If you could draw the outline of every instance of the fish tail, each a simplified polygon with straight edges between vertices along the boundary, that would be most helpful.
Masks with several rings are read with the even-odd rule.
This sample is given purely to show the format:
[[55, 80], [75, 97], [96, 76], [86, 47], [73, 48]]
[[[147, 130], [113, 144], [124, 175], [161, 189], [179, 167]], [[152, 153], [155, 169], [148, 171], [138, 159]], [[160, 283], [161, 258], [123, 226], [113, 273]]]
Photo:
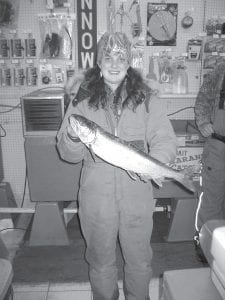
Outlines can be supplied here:
[[179, 178], [176, 178], [177, 181], [187, 189], [194, 193], [196, 192], [196, 188], [193, 183], [192, 176], [190, 176], [190, 170], [185, 169], [181, 171], [180, 170], [180, 175], [182, 175], [177, 177]]

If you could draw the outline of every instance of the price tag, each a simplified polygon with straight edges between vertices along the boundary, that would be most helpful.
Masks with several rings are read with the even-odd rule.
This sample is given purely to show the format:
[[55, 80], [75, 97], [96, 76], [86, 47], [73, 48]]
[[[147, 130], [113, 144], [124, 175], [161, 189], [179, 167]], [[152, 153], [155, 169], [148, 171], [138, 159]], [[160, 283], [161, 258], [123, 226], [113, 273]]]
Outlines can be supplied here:
[[205, 32], [201, 32], [198, 34], [200, 37], [204, 37], [207, 36], [207, 33]]
[[68, 66], [72, 66], [73, 64], [73, 62], [71, 61], [66, 61], [66, 65]]
[[67, 2], [68, 3], [64, 3], [63, 6], [66, 8], [70, 8], [71, 6], [71, 4]]

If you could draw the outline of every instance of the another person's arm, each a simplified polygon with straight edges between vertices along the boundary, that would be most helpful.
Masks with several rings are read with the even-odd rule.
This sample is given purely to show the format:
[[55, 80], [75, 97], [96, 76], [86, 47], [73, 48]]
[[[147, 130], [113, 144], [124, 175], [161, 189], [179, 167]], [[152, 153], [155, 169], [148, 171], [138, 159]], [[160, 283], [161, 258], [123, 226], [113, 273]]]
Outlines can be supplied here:
[[199, 91], [196, 99], [194, 113], [195, 111], [195, 117], [196, 123], [200, 132], [204, 137], [208, 137], [209, 136], [214, 132], [212, 123], [211, 118], [214, 102], [214, 90], [215, 74], [216, 73], [212, 72], [205, 76], [203, 83]]

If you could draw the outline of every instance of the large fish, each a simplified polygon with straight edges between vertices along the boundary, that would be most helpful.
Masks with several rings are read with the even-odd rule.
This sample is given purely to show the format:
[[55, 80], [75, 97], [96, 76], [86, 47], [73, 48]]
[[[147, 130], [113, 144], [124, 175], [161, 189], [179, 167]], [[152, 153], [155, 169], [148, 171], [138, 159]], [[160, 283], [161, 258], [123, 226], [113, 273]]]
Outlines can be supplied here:
[[166, 178], [173, 179], [183, 185], [187, 189], [195, 193], [195, 188], [190, 177], [190, 172], [182, 171], [178, 171], [170, 167], [151, 157], [142, 151], [139, 150], [125, 141], [109, 133], [104, 130], [94, 122], [87, 119], [80, 115], [72, 114], [69, 119], [70, 124], [74, 131], [82, 142], [95, 154], [107, 162], [113, 165], [121, 168], [125, 170], [130, 174], [132, 178], [136, 175], [140, 177], [143, 181], [152, 180], [161, 186], [159, 178]]

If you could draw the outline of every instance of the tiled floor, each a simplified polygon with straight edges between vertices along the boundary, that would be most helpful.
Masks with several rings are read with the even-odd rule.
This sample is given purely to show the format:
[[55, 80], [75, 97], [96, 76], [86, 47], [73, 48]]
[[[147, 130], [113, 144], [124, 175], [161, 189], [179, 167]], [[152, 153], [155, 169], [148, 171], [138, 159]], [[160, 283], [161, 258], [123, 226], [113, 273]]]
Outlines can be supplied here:
[[[71, 284], [52, 284], [30, 285], [17, 285], [16, 282], [13, 286], [14, 294], [14, 300], [65, 300], [63, 299], [70, 300], [89, 300], [93, 299], [89, 283], [77, 284], [69, 283]], [[159, 300], [159, 279], [153, 279], [150, 284], [150, 294], [151, 300]], [[119, 281], [120, 292], [120, 296], [119, 300], [124, 300], [122, 285]]]
[[[89, 283], [67, 283], [53, 284], [45, 283], [47, 284], [24, 285], [13, 282], [13, 289], [14, 295], [13, 300], [72, 300], [93, 300], [90, 285]], [[9, 253], [9, 258], [12, 262], [16, 252], [16, 251], [20, 244], [23, 240], [24, 232], [21, 230], [7, 230], [0, 233], [0, 237], [4, 243]], [[161, 283], [158, 278], [153, 278], [150, 283], [150, 294], [151, 300], [159, 300], [160, 289]], [[124, 300], [124, 297], [122, 289], [122, 284], [123, 283], [119, 282], [120, 294], [119, 300]]]

